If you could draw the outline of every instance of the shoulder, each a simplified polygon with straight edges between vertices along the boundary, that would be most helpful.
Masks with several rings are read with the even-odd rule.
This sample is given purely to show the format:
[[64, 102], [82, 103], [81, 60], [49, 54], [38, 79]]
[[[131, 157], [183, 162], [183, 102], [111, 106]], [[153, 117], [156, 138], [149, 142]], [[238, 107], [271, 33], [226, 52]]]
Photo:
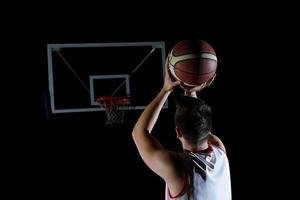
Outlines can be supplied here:
[[217, 146], [212, 145], [213, 150], [215, 158], [218, 160], [226, 160], [228, 161], [227, 153], [221, 148]]
[[215, 151], [220, 153], [221, 154], [227, 155], [225, 154], [227, 154], [225, 149], [215, 145], [211, 144], [210, 145], [213, 149]]

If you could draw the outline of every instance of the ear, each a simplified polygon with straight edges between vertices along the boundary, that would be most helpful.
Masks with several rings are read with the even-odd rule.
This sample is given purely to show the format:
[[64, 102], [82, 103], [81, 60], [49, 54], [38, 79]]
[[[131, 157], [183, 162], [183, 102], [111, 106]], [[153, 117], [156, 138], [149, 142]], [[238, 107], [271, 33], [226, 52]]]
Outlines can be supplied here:
[[180, 130], [181, 129], [176, 126], [176, 129], [175, 127], [177, 138], [181, 138], [183, 135], [182, 136], [182, 131]]

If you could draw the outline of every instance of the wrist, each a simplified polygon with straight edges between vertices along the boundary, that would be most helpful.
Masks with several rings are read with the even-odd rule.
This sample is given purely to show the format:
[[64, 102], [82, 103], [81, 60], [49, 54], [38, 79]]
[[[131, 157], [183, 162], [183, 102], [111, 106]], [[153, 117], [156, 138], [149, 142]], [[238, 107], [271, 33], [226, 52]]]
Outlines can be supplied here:
[[164, 85], [161, 90], [162, 91], [165, 93], [169, 93], [172, 92], [173, 88], [171, 86], [165, 85]]
[[172, 88], [171, 88], [164, 86], [163, 87], [161, 90], [161, 93], [166, 94], [170, 94], [172, 92]]

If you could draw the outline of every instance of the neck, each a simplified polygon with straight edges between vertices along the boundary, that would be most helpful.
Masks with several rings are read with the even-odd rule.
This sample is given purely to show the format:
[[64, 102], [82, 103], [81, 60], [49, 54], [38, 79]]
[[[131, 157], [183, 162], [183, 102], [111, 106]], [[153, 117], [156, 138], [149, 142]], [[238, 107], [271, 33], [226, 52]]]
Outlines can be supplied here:
[[208, 148], [208, 143], [206, 139], [204, 142], [199, 145], [192, 145], [186, 142], [184, 142], [182, 143], [183, 149], [185, 149], [189, 151], [199, 151], [204, 150]]

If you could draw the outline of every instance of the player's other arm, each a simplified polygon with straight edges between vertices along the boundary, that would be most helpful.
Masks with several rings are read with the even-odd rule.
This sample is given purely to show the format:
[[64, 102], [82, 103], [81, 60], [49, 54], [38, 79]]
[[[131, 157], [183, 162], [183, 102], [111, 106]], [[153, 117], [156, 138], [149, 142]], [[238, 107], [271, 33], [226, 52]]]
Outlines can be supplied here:
[[208, 137], [208, 141], [213, 145], [214, 145], [218, 147], [226, 153], [226, 149], [225, 146], [219, 137], [211, 133], [210, 133]]

